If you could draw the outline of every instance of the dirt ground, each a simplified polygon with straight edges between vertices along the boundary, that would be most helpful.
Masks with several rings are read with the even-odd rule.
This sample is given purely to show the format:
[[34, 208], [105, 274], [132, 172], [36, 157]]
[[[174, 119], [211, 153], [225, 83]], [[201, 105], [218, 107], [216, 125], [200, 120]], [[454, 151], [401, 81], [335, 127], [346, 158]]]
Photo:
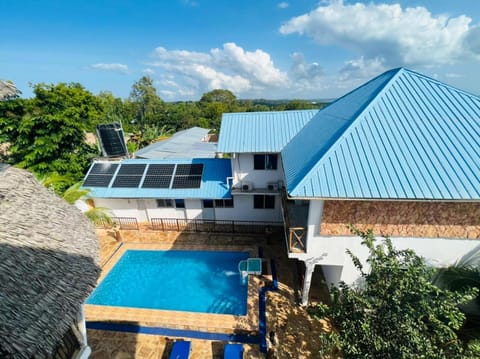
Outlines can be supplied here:
[[[267, 292], [267, 340], [269, 349], [268, 358], [319, 358], [319, 336], [324, 327], [323, 323], [311, 317], [306, 310], [297, 304], [299, 295], [299, 273], [297, 260], [287, 259], [285, 242], [281, 235], [275, 236], [267, 244], [264, 236], [244, 236], [197, 234], [184, 234], [176, 232], [121, 231], [121, 239], [128, 242], [157, 241], [185, 242], [202, 240], [208, 242], [223, 242], [249, 245], [256, 244], [264, 249], [264, 258], [274, 258], [276, 265], [279, 284], [278, 291]], [[172, 343], [180, 338], [169, 338], [152, 335], [123, 333], [94, 330], [88, 330], [89, 345], [92, 349], [92, 359], [116, 359], [139, 358], [159, 359], [168, 358]], [[192, 343], [191, 359], [214, 358], [223, 358], [223, 348], [225, 343], [203, 340], [193, 340], [189, 339]], [[98, 230], [102, 262], [105, 263], [119, 245], [112, 232], [105, 230]], [[312, 280], [311, 303], [322, 301], [328, 302], [329, 297], [320, 272], [316, 270]], [[257, 345], [245, 345], [245, 353], [244, 358], [264, 358]]]

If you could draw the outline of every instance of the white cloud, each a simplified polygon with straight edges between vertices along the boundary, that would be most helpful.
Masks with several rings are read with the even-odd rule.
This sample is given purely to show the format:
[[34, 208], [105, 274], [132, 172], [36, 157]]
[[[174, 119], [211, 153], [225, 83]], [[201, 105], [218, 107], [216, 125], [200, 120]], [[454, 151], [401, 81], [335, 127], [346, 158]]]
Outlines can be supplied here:
[[457, 73], [445, 73], [445, 77], [448, 78], [452, 79], [463, 78], [464, 76], [464, 75]]
[[345, 62], [343, 67], [340, 69], [337, 84], [341, 88], [351, 87], [353, 83], [354, 84], [370, 79], [374, 77], [387, 70], [387, 69], [384, 65], [384, 61], [382, 58], [366, 59], [363, 56], [358, 59], [350, 60]]
[[284, 1], [285, 2], [280, 2], [277, 6], [279, 7], [277, 8], [284, 9], [289, 7], [289, 3]]
[[147, 65], [162, 71], [160, 82], [163, 87], [164, 94], [171, 96], [172, 90], [180, 95], [186, 95], [200, 97], [202, 93], [218, 88], [229, 89], [238, 96], [251, 96], [261, 93], [265, 90], [280, 89], [288, 84], [288, 75], [275, 67], [270, 55], [262, 50], [247, 51], [234, 43], [225, 43], [222, 48], [215, 48], [207, 52], [198, 52], [183, 50], [169, 50], [163, 47], [156, 48], [153, 54], [153, 61]]
[[90, 68], [98, 70], [109, 71], [117, 72], [125, 74], [128, 72], [128, 66], [124, 64], [118, 63], [98, 63], [90, 65]]
[[147, 68], [142, 71], [142, 72], [148, 75], [154, 75], [155, 73], [155, 71], [150, 68]]
[[314, 10], [308, 13], [291, 19], [280, 27], [280, 32], [285, 35], [297, 33], [308, 36], [321, 45], [334, 44], [356, 52], [365, 59], [382, 59], [388, 67], [403, 65], [420, 65], [427, 66], [453, 63], [467, 57], [480, 53], [479, 27], [470, 27], [471, 19], [464, 15], [450, 18], [444, 15], [435, 16], [424, 7], [403, 8], [398, 4], [344, 4], [342, 0], [323, 2]]

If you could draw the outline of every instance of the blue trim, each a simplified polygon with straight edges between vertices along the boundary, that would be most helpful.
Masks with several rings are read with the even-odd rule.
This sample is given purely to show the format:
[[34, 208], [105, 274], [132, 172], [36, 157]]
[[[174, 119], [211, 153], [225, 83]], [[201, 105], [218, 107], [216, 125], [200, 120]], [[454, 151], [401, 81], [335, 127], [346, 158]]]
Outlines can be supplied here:
[[159, 327], [148, 327], [130, 324], [123, 324], [100, 322], [92, 322], [88, 321], [86, 324], [86, 329], [102, 330], [122, 332], [167, 336], [218, 341], [235, 342], [247, 344], [259, 344], [260, 340], [259, 336], [234, 334], [214, 333], [199, 331], [175, 329]]
[[[272, 285], [260, 288], [259, 295], [259, 329], [260, 345], [260, 349], [262, 353], [267, 353], [268, 347], [266, 339], [266, 302], [266, 293], [270, 291], [278, 290], [278, 280], [275, 262], [272, 258], [270, 261], [271, 264], [272, 280], [273, 278]], [[263, 258], [263, 248], [259, 246], [258, 252], [260, 258]]]

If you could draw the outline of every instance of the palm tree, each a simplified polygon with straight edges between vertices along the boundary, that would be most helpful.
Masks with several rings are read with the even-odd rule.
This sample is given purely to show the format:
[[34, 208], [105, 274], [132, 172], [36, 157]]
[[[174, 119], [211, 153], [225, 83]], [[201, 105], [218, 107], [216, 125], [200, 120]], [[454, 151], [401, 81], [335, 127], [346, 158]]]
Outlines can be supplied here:
[[467, 319], [465, 325], [463, 326], [459, 335], [465, 339], [480, 339], [480, 244], [460, 258], [455, 264], [447, 267], [438, 269], [433, 277], [432, 282], [441, 289], [448, 289], [452, 291], [460, 291], [473, 287], [478, 289], [479, 293], [476, 298], [460, 307]]
[[[57, 173], [51, 173], [51, 174], [41, 177], [40, 182], [46, 187], [60, 192], [59, 195], [67, 202], [72, 205], [81, 199], [87, 197], [90, 191], [89, 189], [82, 188], [83, 181], [80, 181], [70, 186], [64, 191], [58, 191], [58, 188], [66, 184], [71, 183], [71, 179], [67, 177], [60, 175]], [[91, 220], [95, 224], [113, 224], [112, 216], [108, 213], [109, 209], [102, 207], [92, 207], [83, 212], [85, 216]]]

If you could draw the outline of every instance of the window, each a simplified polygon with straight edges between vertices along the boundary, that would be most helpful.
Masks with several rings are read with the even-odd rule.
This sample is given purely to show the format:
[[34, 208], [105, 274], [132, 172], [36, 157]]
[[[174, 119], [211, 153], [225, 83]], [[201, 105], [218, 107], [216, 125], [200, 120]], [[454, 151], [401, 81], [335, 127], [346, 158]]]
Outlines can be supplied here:
[[254, 208], [257, 209], [274, 209], [275, 207], [275, 196], [263, 195], [254, 195]]
[[257, 170], [276, 170], [277, 168], [277, 154], [257, 154], [255, 155], [254, 156], [254, 169]]
[[233, 198], [231, 199], [227, 199], [215, 200], [215, 204], [214, 202], [216, 208], [232, 208], [234, 207]]
[[178, 208], [185, 208], [185, 200], [183, 199], [175, 199], [175, 207]]
[[213, 208], [214, 206], [214, 201], [209, 199], [205, 199], [204, 201], [203, 199], [203, 208]]
[[156, 200], [157, 204], [157, 207], [162, 208], [170, 207], [174, 207], [173, 201], [170, 199], [158, 199]]

